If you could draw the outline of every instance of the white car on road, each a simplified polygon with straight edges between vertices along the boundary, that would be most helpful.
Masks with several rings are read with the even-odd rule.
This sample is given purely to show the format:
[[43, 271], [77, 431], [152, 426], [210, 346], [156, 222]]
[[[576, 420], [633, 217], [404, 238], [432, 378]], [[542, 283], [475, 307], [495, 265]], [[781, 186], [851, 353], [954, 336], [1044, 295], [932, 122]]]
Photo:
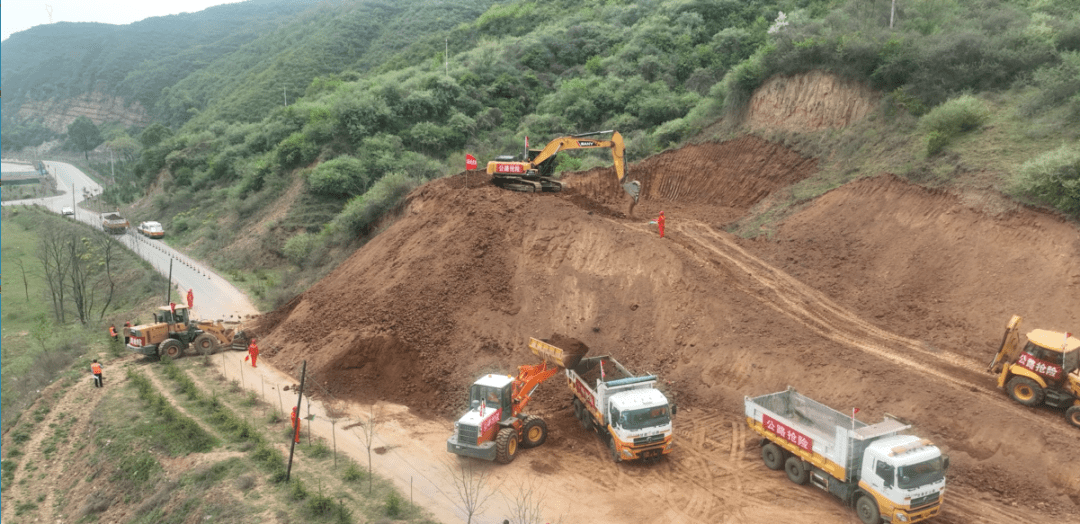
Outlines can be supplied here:
[[155, 221], [147, 221], [139, 224], [138, 231], [142, 234], [150, 238], [162, 238], [164, 235], [164, 230], [160, 223]]
[[63, 207], [61, 212], [62, 216], [74, 216], [75, 213], [73, 208], [71, 207]]

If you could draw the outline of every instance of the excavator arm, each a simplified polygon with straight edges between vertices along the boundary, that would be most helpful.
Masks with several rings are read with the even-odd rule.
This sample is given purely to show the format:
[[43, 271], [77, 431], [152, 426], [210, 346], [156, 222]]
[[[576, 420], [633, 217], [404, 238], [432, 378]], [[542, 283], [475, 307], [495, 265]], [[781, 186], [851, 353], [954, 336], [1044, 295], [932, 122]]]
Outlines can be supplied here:
[[[619, 183], [627, 193], [631, 195], [636, 203], [640, 193], [640, 183], [636, 181], [624, 181], [626, 174], [626, 167], [624, 155], [624, 141], [622, 136], [618, 131], [608, 130], [587, 133], [558, 138], [552, 141], [530, 161], [534, 169], [542, 163], [563, 150], [601, 148], [610, 148], [612, 152], [614, 165]], [[588, 137], [607, 134], [612, 133], [611, 140], [593, 140]]]

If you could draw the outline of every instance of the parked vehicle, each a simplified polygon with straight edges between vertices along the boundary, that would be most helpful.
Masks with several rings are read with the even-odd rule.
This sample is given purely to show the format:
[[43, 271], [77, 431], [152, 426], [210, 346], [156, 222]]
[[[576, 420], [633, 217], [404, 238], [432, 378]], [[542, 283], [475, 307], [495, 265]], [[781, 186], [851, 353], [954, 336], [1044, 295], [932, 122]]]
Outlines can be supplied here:
[[73, 208], [71, 207], [63, 207], [61, 213], [62, 216], [74, 216], [75, 213]]
[[150, 238], [162, 238], [164, 235], [164, 230], [160, 223], [155, 221], [146, 221], [139, 224], [138, 231], [142, 234]]
[[846, 504], [854, 507], [859, 518], [865, 524], [877, 524], [881, 522], [919, 522], [939, 514], [945, 489], [945, 476], [950, 460], [928, 440], [905, 434], [911, 426], [893, 418], [871, 425], [856, 420], [854, 416], [839, 412], [789, 388], [785, 391], [744, 399], [746, 420], [751, 429], [761, 435], [762, 457], [766, 466], [773, 470], [784, 469], [791, 481], [800, 485], [808, 482], [838, 497]]

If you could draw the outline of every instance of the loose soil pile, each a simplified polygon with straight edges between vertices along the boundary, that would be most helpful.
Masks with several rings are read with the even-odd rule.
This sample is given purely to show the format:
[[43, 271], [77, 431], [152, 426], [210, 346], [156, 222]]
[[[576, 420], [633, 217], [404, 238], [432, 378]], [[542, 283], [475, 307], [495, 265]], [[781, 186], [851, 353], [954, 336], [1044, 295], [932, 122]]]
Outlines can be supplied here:
[[[636, 373], [657, 372], [679, 405], [679, 447], [663, 468], [622, 470], [648, 488], [661, 479], [686, 492], [672, 499], [667, 513], [709, 523], [731, 517], [731, 505], [742, 507], [734, 521], [759, 521], [750, 504], [756, 495], [728, 496], [716, 473], [696, 471], [687, 464], [756, 454], [756, 445], [742, 428], [742, 398], [792, 387], [839, 410], [860, 407], [859, 419], [874, 423], [887, 413], [912, 421], [916, 432], [942, 446], [952, 456], [951, 485], [942, 522], [1075, 521], [1080, 510], [1080, 476], [1076, 472], [1076, 432], [1056, 410], [1023, 408], [1009, 400], [985, 371], [1011, 313], [1024, 315], [1026, 327], [1078, 331], [1080, 239], [1076, 226], [1049, 214], [1002, 203], [1000, 197], [926, 190], [884, 173], [829, 192], [786, 221], [773, 239], [742, 240], [723, 230], [761, 200], [814, 173], [815, 161], [753, 136], [728, 142], [696, 145], [658, 155], [632, 167], [630, 177], [642, 181], [642, 200], [633, 208], [609, 168], [568, 176], [560, 194], [525, 194], [502, 190], [463, 174], [429, 183], [411, 194], [400, 218], [321, 282], [280, 311], [265, 317], [260, 327], [276, 367], [294, 371], [306, 359], [311, 377], [330, 395], [363, 401], [376, 399], [405, 404], [417, 414], [451, 420], [462, 412], [468, 384], [485, 372], [514, 373], [518, 365], [537, 362], [527, 348], [528, 337], [560, 333], [591, 347], [590, 356], [611, 355]], [[594, 461], [592, 437], [575, 428], [564, 386], [554, 381], [540, 388], [532, 407], [549, 418], [550, 440], [566, 461]], [[667, 216], [667, 236], [661, 240], [650, 222], [662, 208]], [[709, 450], [708, 438], [732, 438], [731, 449]], [[567, 474], [555, 458], [543, 463], [544, 474]], [[761, 492], [791, 491], [781, 476]], [[608, 483], [612, 499], [626, 495]]]

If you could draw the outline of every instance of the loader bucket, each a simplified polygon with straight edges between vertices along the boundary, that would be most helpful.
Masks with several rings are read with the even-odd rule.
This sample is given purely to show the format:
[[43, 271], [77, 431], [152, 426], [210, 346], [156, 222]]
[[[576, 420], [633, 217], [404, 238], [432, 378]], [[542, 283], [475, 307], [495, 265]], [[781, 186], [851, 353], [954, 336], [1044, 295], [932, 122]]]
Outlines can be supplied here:
[[[530, 338], [529, 346], [531, 351], [546, 361], [551, 362], [560, 367], [567, 368], [572, 368], [578, 364], [588, 351], [588, 347], [581, 343], [571, 340], [570, 343], [562, 343], [569, 349], [564, 349], [553, 345], [547, 342], [533, 338]], [[554, 342], [562, 342], [559, 340], [551, 340]]]
[[635, 203], [637, 203], [639, 198], [640, 192], [640, 181], [633, 180], [622, 184], [623, 189], [632, 197]]

